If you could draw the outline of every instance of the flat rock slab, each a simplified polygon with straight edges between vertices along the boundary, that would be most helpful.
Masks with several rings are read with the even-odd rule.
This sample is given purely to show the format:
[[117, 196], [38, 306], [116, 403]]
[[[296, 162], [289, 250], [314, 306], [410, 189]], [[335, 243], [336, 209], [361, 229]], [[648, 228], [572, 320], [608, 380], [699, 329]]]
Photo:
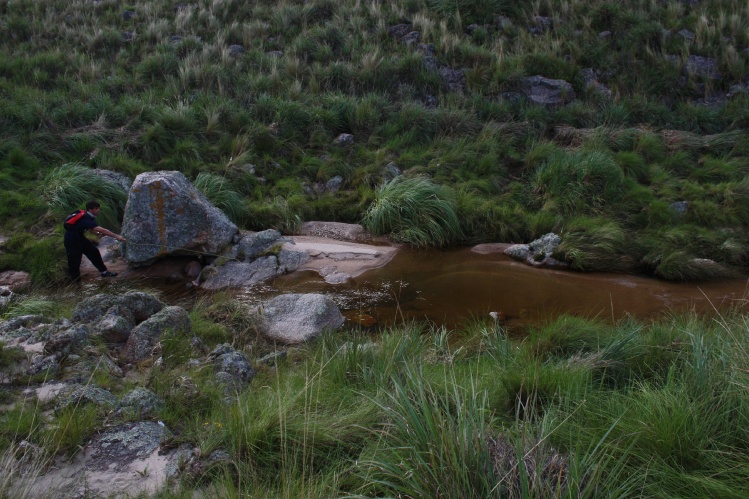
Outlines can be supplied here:
[[398, 250], [396, 246], [379, 246], [343, 241], [332, 241], [326, 238], [310, 236], [291, 236], [291, 242], [285, 243], [286, 248], [298, 251], [305, 251], [311, 258], [297, 270], [311, 270], [316, 272], [332, 284], [338, 284], [372, 269], [384, 266], [394, 257]]

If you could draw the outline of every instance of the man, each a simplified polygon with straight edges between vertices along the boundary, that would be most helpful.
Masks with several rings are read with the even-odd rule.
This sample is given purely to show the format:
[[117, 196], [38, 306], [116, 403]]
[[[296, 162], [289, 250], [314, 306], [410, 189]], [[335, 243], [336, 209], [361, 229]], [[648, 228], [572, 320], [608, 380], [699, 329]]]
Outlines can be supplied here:
[[69, 275], [74, 283], [81, 283], [80, 266], [83, 254], [99, 270], [101, 277], [115, 277], [117, 273], [108, 271], [106, 266], [97, 247], [85, 237], [85, 232], [89, 230], [95, 234], [111, 236], [120, 241], [125, 241], [125, 238], [99, 226], [95, 220], [100, 210], [100, 203], [92, 200], [86, 204], [86, 213], [74, 224], [68, 228], [66, 223], [64, 238], [64, 244], [67, 254]]

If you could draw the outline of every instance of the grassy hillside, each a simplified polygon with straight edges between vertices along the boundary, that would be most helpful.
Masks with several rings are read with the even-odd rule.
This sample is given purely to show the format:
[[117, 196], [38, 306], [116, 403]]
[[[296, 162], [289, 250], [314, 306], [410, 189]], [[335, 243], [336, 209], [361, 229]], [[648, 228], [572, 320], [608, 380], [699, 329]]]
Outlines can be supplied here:
[[[562, 256], [578, 270], [616, 270], [651, 274], [668, 279], [704, 279], [746, 271], [749, 216], [749, 98], [749, 5], [738, 0], [601, 2], [596, 0], [513, 2], [503, 0], [289, 1], [134, 2], [73, 0], [0, 1], [0, 232], [11, 237], [0, 256], [0, 267], [31, 270], [37, 282], [53, 282], [62, 276], [59, 220], [82, 199], [105, 194], [84, 174], [74, 183], [62, 165], [108, 169], [131, 177], [148, 170], [179, 170], [216, 195], [242, 228], [292, 230], [301, 220], [367, 221], [373, 230], [393, 232], [398, 239], [420, 245], [463, 244], [490, 241], [525, 242], [552, 230], [563, 235]], [[536, 75], [568, 81], [568, 104], [549, 107], [535, 104], [523, 95], [523, 78]], [[440, 203], [414, 202], [401, 194], [412, 189]], [[399, 189], [381, 185], [393, 176], [394, 166], [403, 172]], [[121, 216], [121, 196], [111, 200], [112, 219]], [[353, 143], [336, 145], [340, 133], [353, 134]], [[395, 217], [404, 202], [408, 218]]]

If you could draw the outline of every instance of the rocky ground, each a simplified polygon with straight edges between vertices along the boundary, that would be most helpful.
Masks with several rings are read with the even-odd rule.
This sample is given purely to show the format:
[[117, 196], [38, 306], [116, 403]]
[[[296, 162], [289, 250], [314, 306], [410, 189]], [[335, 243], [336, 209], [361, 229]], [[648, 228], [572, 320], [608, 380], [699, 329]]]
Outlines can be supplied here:
[[[171, 429], [153, 417], [165, 401], [143, 385], [139, 365], [159, 369], [163, 360], [163, 337], [177, 333], [190, 340], [188, 366], [210, 369], [217, 385], [231, 392], [248, 386], [264, 359], [248, 359], [247, 354], [224, 343], [209, 352], [194, 334], [187, 311], [142, 292], [82, 297], [69, 319], [52, 319], [40, 316], [17, 317], [0, 323], [0, 342], [22, 355], [19, 363], [2, 374], [1, 382], [10, 386], [26, 385], [23, 396], [0, 411], [11, 410], [18, 404], [40, 405], [50, 422], [63, 411], [88, 405], [107, 415], [107, 421], [71, 459], [69, 454], [50, 456], [32, 443], [23, 441], [23, 458], [37, 461], [44, 455], [43, 465], [16, 482], [33, 497], [129, 497], [158, 490], [172, 478], [185, 473], [195, 476], [225, 457], [220, 449], [206, 456], [189, 444], [175, 445]], [[297, 270], [314, 270], [333, 283], [342, 282], [367, 270], [387, 264], [397, 251], [394, 245], [371, 244], [372, 240], [357, 226], [321, 223], [305, 225], [306, 235], [283, 237], [273, 231], [245, 233], [239, 243], [223, 257], [233, 264], [251, 266], [263, 259], [275, 259], [279, 270], [286, 254], [296, 255]], [[285, 294], [264, 302], [257, 311], [260, 329], [267, 340], [278, 344], [281, 355], [291, 345], [301, 345], [317, 337], [325, 329], [337, 329], [345, 320], [333, 302], [326, 296]], [[199, 285], [206, 267], [215, 266], [219, 275], [229, 264], [182, 256], [173, 256], [142, 267], [129, 266], [117, 241], [104, 237], [98, 245], [109, 270], [118, 273], [117, 280], [128, 280], [143, 276], [172, 278]], [[100, 278], [98, 271], [85, 258], [81, 268], [84, 282]], [[100, 371], [114, 380], [115, 388], [98, 386], [94, 377]], [[127, 381], [128, 390], [116, 380]]]
[[[368, 270], [385, 266], [395, 255], [399, 247], [382, 238], [375, 238], [365, 233], [361, 225], [325, 222], [308, 222], [302, 225], [299, 235], [285, 236], [283, 240], [283, 246], [286, 250], [306, 253], [309, 257], [297, 270], [311, 270], [319, 273], [328, 283], [335, 284], [342, 283]], [[108, 237], [103, 237], [98, 245], [109, 270], [119, 274], [116, 279], [127, 279], [133, 277], [158, 277], [180, 279], [192, 279], [196, 277], [187, 267], [191, 261], [198, 261], [188, 257], [166, 258], [144, 267], [131, 267], [122, 256], [119, 243]], [[98, 272], [84, 257], [81, 272], [84, 279], [99, 279]]]

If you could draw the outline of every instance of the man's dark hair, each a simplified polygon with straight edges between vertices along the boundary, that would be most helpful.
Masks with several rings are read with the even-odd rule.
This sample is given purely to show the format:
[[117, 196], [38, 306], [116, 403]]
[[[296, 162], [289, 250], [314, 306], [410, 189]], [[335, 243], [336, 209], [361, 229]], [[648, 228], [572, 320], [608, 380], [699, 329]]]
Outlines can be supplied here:
[[86, 203], [86, 209], [89, 210], [96, 208], [100, 208], [100, 203], [94, 200], [92, 200]]

